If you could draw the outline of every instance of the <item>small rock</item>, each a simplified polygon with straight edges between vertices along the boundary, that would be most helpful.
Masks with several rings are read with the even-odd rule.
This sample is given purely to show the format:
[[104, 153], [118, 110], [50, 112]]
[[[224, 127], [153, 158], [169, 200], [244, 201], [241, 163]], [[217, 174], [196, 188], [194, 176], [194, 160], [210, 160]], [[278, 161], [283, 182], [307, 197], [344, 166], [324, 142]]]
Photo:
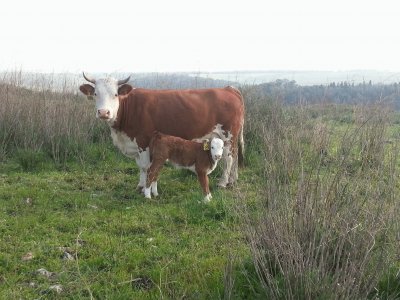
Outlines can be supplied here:
[[34, 256], [32, 252], [30, 252], [26, 253], [23, 257], [22, 255], [22, 260], [25, 261], [31, 260], [35, 257]]
[[98, 209], [98, 207], [94, 205], [88, 204], [88, 207], [95, 209]]
[[56, 275], [56, 273], [47, 271], [46, 269], [42, 268], [40, 269], [39, 269], [35, 272], [38, 274], [46, 277], [50, 279], [50, 278], [54, 278]]
[[63, 259], [66, 260], [71, 260], [69, 261], [75, 260], [74, 256], [69, 253], [70, 252], [65, 251], [63, 254]]
[[34, 282], [29, 282], [28, 286], [32, 288], [36, 288], [37, 286], [38, 285]]
[[63, 290], [63, 289], [61, 285], [59, 284], [55, 284], [57, 285], [53, 285], [49, 287], [50, 292], [51, 291], [54, 291], [58, 293], [59, 295]]
[[25, 203], [28, 205], [32, 205], [33, 201], [32, 202], [32, 198], [29, 198], [29, 197], [25, 199]]

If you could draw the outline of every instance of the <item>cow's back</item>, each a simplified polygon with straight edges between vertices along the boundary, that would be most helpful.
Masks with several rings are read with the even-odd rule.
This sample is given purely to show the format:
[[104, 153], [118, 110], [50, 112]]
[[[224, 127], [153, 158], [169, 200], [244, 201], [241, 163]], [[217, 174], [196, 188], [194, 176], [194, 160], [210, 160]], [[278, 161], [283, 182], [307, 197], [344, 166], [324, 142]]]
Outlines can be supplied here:
[[135, 89], [127, 96], [120, 99], [120, 108], [114, 128], [125, 132], [131, 139], [135, 138], [142, 149], [145, 149], [149, 144], [152, 133], [156, 130], [166, 134], [181, 137], [189, 140], [203, 137], [210, 133], [219, 124], [223, 130], [237, 136], [243, 121], [244, 110], [242, 97], [236, 89], [228, 87], [217, 89], [179, 90], [157, 90]]

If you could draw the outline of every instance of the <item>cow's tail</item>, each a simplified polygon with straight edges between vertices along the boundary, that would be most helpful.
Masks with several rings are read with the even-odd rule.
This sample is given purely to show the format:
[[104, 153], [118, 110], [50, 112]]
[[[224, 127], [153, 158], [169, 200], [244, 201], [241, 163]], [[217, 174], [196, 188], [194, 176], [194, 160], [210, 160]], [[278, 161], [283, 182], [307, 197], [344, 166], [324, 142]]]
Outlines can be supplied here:
[[244, 165], [244, 152], [245, 150], [243, 133], [244, 123], [243, 121], [242, 124], [240, 128], [238, 143], [238, 163], [239, 167], [243, 167]]
[[[244, 140], [244, 131], [243, 133], [244, 127], [244, 119], [243, 119], [242, 122], [239, 133], [238, 140], [238, 163], [239, 167], [243, 167], [244, 165], [244, 153], [245, 149]], [[234, 92], [240, 99], [243, 107], [243, 118], [244, 118], [244, 102], [243, 96], [239, 89], [235, 88], [237, 87], [230, 86], [224, 87]]]

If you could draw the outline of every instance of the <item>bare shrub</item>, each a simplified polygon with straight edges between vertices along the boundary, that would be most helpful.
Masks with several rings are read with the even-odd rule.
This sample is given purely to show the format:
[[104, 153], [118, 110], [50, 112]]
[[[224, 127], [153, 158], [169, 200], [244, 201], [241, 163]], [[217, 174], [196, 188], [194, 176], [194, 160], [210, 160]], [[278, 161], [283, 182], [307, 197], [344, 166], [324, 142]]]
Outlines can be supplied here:
[[97, 121], [94, 116], [94, 104], [78, 94], [71, 92], [72, 87], [67, 87], [68, 83], [64, 82], [63, 92], [55, 92], [51, 86], [51, 80], [38, 78], [30, 78], [32, 86], [29, 90], [23, 86], [20, 72], [7, 74], [0, 83], [0, 160], [18, 151], [23, 150], [46, 153], [58, 164], [64, 163], [72, 157], [79, 160], [85, 159], [85, 148], [93, 141], [104, 141], [109, 136], [102, 123]]
[[[314, 145], [319, 149], [327, 149], [330, 138], [326, 125], [322, 122], [311, 127], [307, 117], [307, 109], [300, 107], [283, 108], [277, 103], [268, 116], [257, 115], [257, 121], [251, 118], [263, 142], [264, 168], [265, 179], [260, 192], [259, 202], [255, 206], [246, 206], [244, 201], [238, 205], [244, 229], [261, 285], [268, 296], [274, 299], [364, 299], [372, 295], [379, 295], [379, 282], [399, 253], [396, 238], [398, 227], [396, 201], [399, 192], [396, 187], [398, 152], [397, 145], [391, 143], [385, 151], [383, 142], [388, 122], [381, 114], [364, 109], [357, 118], [363, 117], [365, 121], [356, 121], [354, 127], [349, 129], [338, 143], [336, 152], [332, 149], [330, 163], [323, 163], [319, 155], [310, 155], [309, 145]], [[361, 140], [364, 146], [361, 156], [357, 155]], [[258, 101], [249, 105], [264, 106], [266, 102]], [[246, 111], [258, 110], [254, 106]], [[370, 167], [363, 167], [367, 161]]]
[[361, 162], [364, 168], [368, 166], [373, 167], [377, 167], [384, 161], [384, 151], [386, 132], [389, 121], [389, 109], [386, 105], [379, 104], [358, 105], [354, 113], [355, 117], [354, 117], [356, 125], [363, 128], [357, 136], [358, 150]]
[[312, 145], [313, 150], [317, 153], [324, 155], [328, 154], [329, 142], [329, 132], [328, 127], [325, 123], [320, 120], [319, 119], [314, 126], [313, 132]]

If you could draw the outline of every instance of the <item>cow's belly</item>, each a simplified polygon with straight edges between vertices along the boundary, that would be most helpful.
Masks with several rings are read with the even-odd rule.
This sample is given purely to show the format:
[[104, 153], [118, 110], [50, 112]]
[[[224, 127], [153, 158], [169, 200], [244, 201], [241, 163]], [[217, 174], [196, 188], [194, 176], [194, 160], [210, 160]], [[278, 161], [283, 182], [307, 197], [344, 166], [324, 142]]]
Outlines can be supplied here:
[[175, 168], [180, 169], [186, 169], [191, 171], [196, 174], [197, 174], [196, 169], [195, 171], [195, 166], [194, 164], [190, 166], [185, 166], [170, 160], [169, 161]]
[[116, 129], [111, 128], [111, 135], [113, 142], [114, 145], [126, 156], [130, 158], [138, 159], [140, 150], [137, 143], [135, 137], [133, 140], [129, 138], [126, 134], [120, 131], [114, 130]]

